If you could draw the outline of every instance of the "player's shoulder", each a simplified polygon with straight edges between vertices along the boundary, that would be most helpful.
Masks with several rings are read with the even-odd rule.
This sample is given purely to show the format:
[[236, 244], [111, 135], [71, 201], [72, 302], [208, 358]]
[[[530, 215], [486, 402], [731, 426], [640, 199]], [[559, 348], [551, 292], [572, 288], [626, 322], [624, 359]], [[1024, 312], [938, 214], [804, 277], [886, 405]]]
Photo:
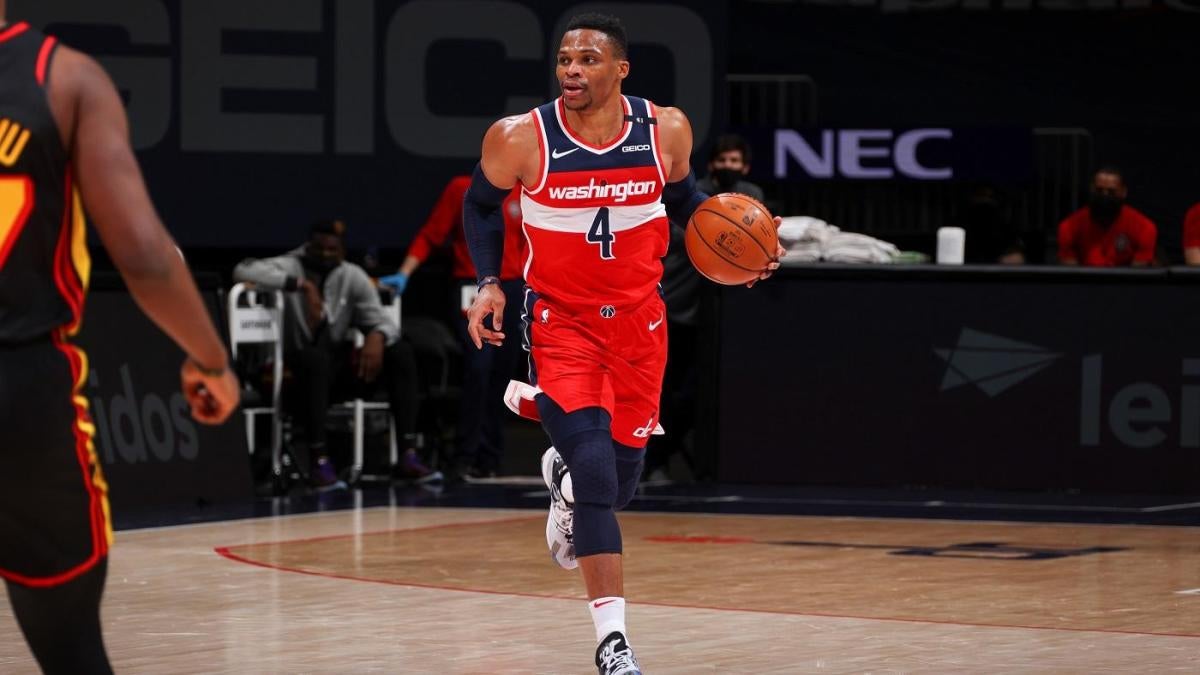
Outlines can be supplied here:
[[101, 64], [94, 58], [78, 50], [59, 43], [55, 48], [50, 73], [50, 81], [53, 86], [62, 86], [77, 91], [85, 90], [90, 87], [112, 86], [111, 79]]
[[537, 131], [534, 121], [529, 113], [503, 117], [493, 122], [489, 128], [485, 137], [485, 141], [501, 142], [505, 144], [532, 142], [536, 144], [537, 136]]

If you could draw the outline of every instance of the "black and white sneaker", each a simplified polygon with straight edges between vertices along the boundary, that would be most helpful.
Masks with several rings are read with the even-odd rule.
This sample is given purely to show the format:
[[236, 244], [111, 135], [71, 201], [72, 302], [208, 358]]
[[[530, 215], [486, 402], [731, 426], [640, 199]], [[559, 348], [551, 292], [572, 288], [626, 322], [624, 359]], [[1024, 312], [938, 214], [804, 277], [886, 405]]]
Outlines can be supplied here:
[[615, 630], [604, 638], [597, 648], [595, 660], [599, 675], [641, 675], [640, 668], [624, 634]]
[[566, 569], [573, 569], [578, 566], [573, 541], [573, 503], [563, 493], [564, 479], [570, 481], [569, 472], [561, 456], [554, 447], [550, 447], [542, 456], [542, 472], [544, 481], [550, 491], [551, 499], [546, 528], [546, 537], [551, 556], [555, 563]]

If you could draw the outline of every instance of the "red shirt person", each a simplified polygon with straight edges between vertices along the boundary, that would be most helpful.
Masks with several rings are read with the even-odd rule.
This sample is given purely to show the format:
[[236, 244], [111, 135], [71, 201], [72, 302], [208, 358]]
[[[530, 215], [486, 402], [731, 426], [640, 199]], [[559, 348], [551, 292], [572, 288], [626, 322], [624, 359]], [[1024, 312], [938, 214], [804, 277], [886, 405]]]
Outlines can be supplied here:
[[[451, 179], [444, 189], [428, 218], [413, 240], [398, 273], [380, 278], [380, 283], [387, 285], [402, 293], [408, 278], [429, 256], [437, 248], [452, 240], [453, 258], [452, 274], [457, 279], [470, 281], [473, 285], [477, 275], [469, 253], [462, 225], [462, 209], [464, 196], [471, 180], [471, 176], [458, 176]], [[505, 244], [501, 275], [504, 280], [521, 279], [525, 257], [525, 242], [521, 232], [520, 189], [518, 185], [504, 201], [502, 207], [505, 223]]]
[[1067, 265], [1080, 265], [1100, 267], [1145, 266], [1153, 262], [1158, 229], [1149, 218], [1126, 204], [1127, 189], [1120, 171], [1112, 167], [1104, 167], [1097, 171], [1093, 178], [1088, 206], [1081, 208], [1061, 222], [1058, 229], [1058, 255], [1060, 263]]
[[1200, 202], [1190, 208], [1185, 215], [1183, 227], [1183, 245], [1186, 264], [1191, 265], [1200, 265]]

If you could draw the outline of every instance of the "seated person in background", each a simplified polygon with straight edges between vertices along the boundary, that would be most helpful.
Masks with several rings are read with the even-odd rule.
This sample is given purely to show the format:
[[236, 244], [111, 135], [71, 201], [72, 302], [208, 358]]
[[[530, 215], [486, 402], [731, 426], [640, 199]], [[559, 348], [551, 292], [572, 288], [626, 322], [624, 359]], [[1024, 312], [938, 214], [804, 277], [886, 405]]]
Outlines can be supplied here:
[[708, 166], [708, 176], [697, 181], [697, 190], [710, 195], [726, 192], [740, 193], [762, 202], [765, 196], [760, 186], [743, 179], [750, 172], [751, 150], [745, 139], [735, 134], [725, 134], [717, 139], [712, 149]]
[[1184, 219], [1182, 241], [1186, 265], [1200, 265], [1200, 202], [1188, 209]]
[[1127, 188], [1121, 173], [1116, 167], [1106, 166], [1098, 170], [1093, 177], [1088, 205], [1067, 217], [1058, 227], [1058, 256], [1061, 264], [1105, 267], [1126, 266], [1146, 266], [1154, 260], [1157, 231], [1155, 224], [1144, 215], [1126, 204]]
[[[464, 379], [455, 450], [455, 477], [476, 478], [494, 477], [499, 470], [504, 447], [504, 420], [509, 413], [503, 402], [503, 395], [523, 353], [521, 340], [505, 340], [500, 346], [485, 344], [482, 349], [476, 349], [467, 332], [466, 312], [477, 293], [476, 269], [470, 257], [462, 222], [464, 198], [471, 181], [471, 176], [457, 176], [448, 183], [427, 220], [413, 240], [397, 273], [379, 278], [379, 282], [403, 293], [409, 276], [414, 273], [435, 249], [451, 241], [453, 249], [453, 297], [456, 332], [463, 347]], [[522, 298], [526, 242], [522, 231], [521, 188], [518, 184], [502, 203], [505, 235], [500, 284], [507, 297]]]
[[972, 189], [960, 210], [955, 223], [965, 231], [965, 262], [971, 264], [1025, 264], [1024, 247], [1015, 224], [1008, 218], [997, 190], [991, 185], [981, 185]]
[[[376, 288], [363, 269], [344, 260], [343, 222], [327, 220], [312, 224], [307, 244], [278, 257], [243, 261], [234, 269], [234, 281], [252, 283], [261, 289], [285, 291], [284, 326], [285, 363], [294, 376], [293, 386], [301, 407], [294, 419], [308, 446], [312, 485], [319, 490], [342, 486], [328, 456], [326, 423], [331, 397], [348, 398], [363, 396], [381, 385], [385, 389], [403, 452], [400, 470], [404, 478], [425, 482], [440, 479], [442, 475], [422, 465], [413, 446], [418, 376], [411, 346], [399, 339], [398, 329], [385, 314]], [[362, 349], [356, 355], [350, 331], [355, 327], [366, 337]]]

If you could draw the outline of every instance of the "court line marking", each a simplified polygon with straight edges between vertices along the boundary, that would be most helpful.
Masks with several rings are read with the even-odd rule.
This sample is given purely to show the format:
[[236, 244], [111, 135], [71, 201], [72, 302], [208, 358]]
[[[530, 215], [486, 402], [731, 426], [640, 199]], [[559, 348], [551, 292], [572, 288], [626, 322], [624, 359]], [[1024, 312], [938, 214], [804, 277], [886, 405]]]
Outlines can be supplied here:
[[[387, 530], [358, 534], [346, 534], [215, 547], [216, 554], [231, 561], [272, 570], [325, 578], [395, 586], [512, 597], [580, 601], [587, 599], [584, 595], [569, 596], [556, 594], [493, 590], [415, 582], [367, 578], [330, 572], [316, 571], [259, 561], [234, 553], [229, 549], [247, 546], [270, 546], [335, 539], [347, 539], [362, 536], [413, 532], [450, 527], [483, 526], [500, 523], [541, 519], [537, 517], [510, 518], [430, 525], [400, 530]], [[683, 609], [694, 609], [723, 612], [745, 612], [759, 614], [812, 617], [988, 628], [1036, 630], [1042, 631], [1113, 634], [1189, 638], [1200, 638], [1200, 634], [1040, 626], [994, 623], [965, 622], [899, 617], [878, 617], [847, 614], [726, 607], [652, 601], [639, 601], [628, 604]]]
[[1175, 592], [1176, 594], [1189, 595], [1200, 595], [1200, 588], [1194, 588], [1192, 589], [1181, 590]]
[[[984, 502], [964, 502], [940, 500], [911, 501], [891, 500], [779, 497], [747, 497], [738, 495], [700, 496], [637, 495], [634, 501], [698, 503], [798, 504], [849, 506], [877, 506], [923, 508], [970, 508], [1000, 510], [1129, 513], [1153, 513], [1177, 510], [1200, 509], [1200, 502], [1170, 504], [1148, 507], [1134, 507], [1034, 504], [1019, 504]], [[549, 498], [549, 491], [539, 490], [521, 494], [527, 498]]]

